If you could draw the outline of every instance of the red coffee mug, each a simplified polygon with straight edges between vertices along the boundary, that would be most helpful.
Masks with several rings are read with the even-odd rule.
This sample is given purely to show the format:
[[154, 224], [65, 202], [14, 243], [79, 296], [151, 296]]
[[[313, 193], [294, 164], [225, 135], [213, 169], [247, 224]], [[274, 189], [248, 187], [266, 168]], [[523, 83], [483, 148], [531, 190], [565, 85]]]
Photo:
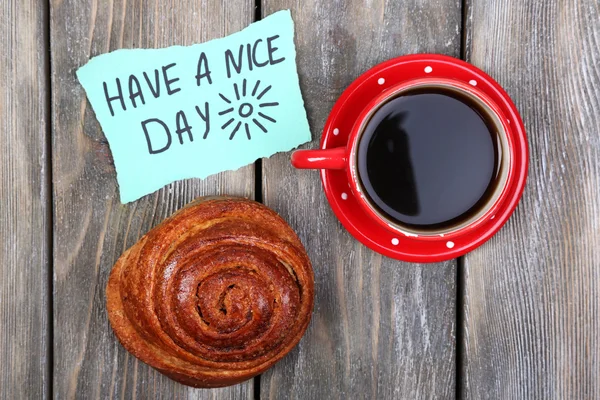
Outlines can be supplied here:
[[[391, 257], [411, 261], [435, 261], [457, 257], [478, 246], [488, 239], [503, 225], [514, 210], [523, 191], [527, 168], [527, 145], [524, 129], [520, 118], [508, 96], [493, 79], [471, 65], [449, 57], [436, 55], [414, 55], [394, 59], [373, 68], [357, 79], [344, 93], [336, 104], [326, 126], [320, 150], [299, 150], [292, 154], [292, 165], [301, 169], [321, 169], [326, 193], [334, 210], [344, 225], [362, 242], [373, 249]], [[459, 223], [436, 230], [422, 230], [404, 225], [381, 212], [366, 194], [360, 180], [357, 167], [357, 150], [364, 130], [371, 117], [383, 104], [407, 91], [416, 89], [439, 88], [460, 92], [461, 97], [468, 97], [482, 108], [497, 129], [502, 155], [496, 189], [479, 211]], [[345, 145], [338, 146], [333, 145], [340, 133], [335, 120], [344, 113], [344, 108], [353, 108], [357, 117], [350, 124]], [[345, 179], [351, 193], [334, 194], [334, 184], [327, 184], [334, 178], [338, 181], [344, 178], [335, 170], [345, 170]], [[359, 99], [368, 93], [372, 94], [369, 99]], [[366, 217], [370, 221], [366, 223], [357, 220]]]

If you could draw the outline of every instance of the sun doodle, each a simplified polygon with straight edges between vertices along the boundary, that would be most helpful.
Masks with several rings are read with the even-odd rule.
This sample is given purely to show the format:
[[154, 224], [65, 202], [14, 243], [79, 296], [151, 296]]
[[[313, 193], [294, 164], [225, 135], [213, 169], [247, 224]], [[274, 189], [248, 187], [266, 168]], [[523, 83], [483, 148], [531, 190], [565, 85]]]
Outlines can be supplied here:
[[251, 140], [251, 127], [251, 123], [265, 133], [268, 132], [266, 120], [270, 123], [277, 123], [274, 118], [264, 113], [270, 107], [275, 107], [280, 104], [277, 102], [264, 102], [260, 103], [261, 99], [271, 90], [272, 86], [270, 84], [259, 92], [261, 81], [256, 82], [251, 92], [247, 93], [247, 79], [243, 79], [241, 87], [241, 92], [238, 84], [234, 82], [233, 87], [235, 95], [235, 100], [231, 100], [220, 92], [219, 95], [227, 104], [225, 109], [217, 114], [221, 116], [231, 117], [221, 127], [222, 131], [231, 126], [233, 126], [229, 139], [232, 140], [243, 124], [247, 138]]

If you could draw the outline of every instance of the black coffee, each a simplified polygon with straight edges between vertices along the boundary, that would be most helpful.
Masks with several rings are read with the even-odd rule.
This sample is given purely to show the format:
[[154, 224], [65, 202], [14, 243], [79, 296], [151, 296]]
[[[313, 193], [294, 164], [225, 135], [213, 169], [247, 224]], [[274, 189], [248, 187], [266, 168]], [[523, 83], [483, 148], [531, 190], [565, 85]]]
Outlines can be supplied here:
[[376, 207], [384, 214], [403, 225], [421, 230], [443, 229], [460, 223], [479, 211], [493, 194], [499, 173], [499, 138], [493, 123], [479, 105], [465, 95], [443, 88], [422, 88], [404, 93], [381, 106], [374, 114], [366, 126], [358, 148], [358, 171], [362, 186]]

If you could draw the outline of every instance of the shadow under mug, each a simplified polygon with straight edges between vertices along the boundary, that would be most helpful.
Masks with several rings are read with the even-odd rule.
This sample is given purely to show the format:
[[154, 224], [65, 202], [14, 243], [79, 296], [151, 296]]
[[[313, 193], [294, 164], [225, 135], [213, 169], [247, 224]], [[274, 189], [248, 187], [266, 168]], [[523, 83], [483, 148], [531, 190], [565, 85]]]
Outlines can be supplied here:
[[[511, 176], [515, 174], [514, 155], [514, 145], [512, 141], [511, 127], [500, 107], [487, 95], [475, 86], [453, 79], [431, 77], [405, 81], [389, 88], [373, 99], [361, 112], [354, 123], [345, 147], [315, 150], [297, 150], [292, 155], [291, 161], [293, 166], [300, 169], [344, 169], [351, 189], [359, 204], [368, 216], [385, 228], [394, 230], [409, 236], [418, 236], [422, 238], [461, 234], [476, 227], [496, 212], [500, 204], [511, 195], [507, 189]], [[461, 97], [465, 97], [476, 104], [486, 114], [486, 118], [497, 131], [499, 155], [495, 186], [487, 200], [476, 212], [468, 213], [467, 217], [447, 226], [435, 229], [422, 229], [412, 226], [408, 226], [386, 215], [377, 207], [364, 190], [358, 171], [358, 162], [357, 151], [366, 127], [374, 113], [384, 104], [408, 91], [441, 89], [457, 93]]]

